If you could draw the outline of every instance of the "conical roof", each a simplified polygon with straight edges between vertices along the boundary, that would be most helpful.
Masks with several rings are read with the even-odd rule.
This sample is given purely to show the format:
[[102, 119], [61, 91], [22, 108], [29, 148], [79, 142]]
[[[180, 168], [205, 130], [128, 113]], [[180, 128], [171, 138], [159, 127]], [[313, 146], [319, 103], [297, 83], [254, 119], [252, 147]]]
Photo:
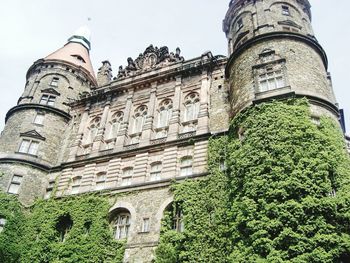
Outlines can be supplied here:
[[44, 58], [44, 60], [57, 60], [71, 63], [77, 66], [81, 66], [84, 70], [85, 69], [92, 79], [96, 82], [96, 80], [92, 64], [90, 58], [89, 52], [90, 48], [90, 30], [86, 27], [82, 27], [77, 30], [73, 36], [69, 38], [67, 44], [61, 48]]

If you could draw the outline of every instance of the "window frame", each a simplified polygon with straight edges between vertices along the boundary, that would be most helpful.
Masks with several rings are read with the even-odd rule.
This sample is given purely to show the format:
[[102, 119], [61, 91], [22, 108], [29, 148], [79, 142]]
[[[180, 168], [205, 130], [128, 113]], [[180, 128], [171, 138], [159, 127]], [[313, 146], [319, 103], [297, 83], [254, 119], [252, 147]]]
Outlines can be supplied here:
[[122, 170], [121, 182], [121, 186], [130, 186], [132, 184], [132, 180], [134, 172], [134, 171], [133, 167], [127, 167]]
[[[180, 173], [179, 171], [180, 176], [189, 176], [193, 175], [193, 157], [191, 156], [185, 156], [180, 159]], [[185, 163], [188, 161], [190, 161], [189, 163]]]
[[52, 108], [55, 104], [56, 100], [57, 97], [53, 95], [49, 94], [43, 94], [40, 99], [39, 104], [43, 105], [52, 106]]
[[[40, 143], [39, 141], [27, 138], [22, 138], [22, 139], [19, 145], [18, 149], [18, 153], [31, 155], [33, 156], [37, 156], [38, 151]], [[28, 144], [28, 146], [25, 146], [24, 143], [27, 142]]]
[[82, 180], [82, 176], [78, 175], [73, 177], [72, 176], [71, 190], [71, 194], [78, 194], [80, 191], [81, 184]]
[[[32, 123], [34, 124], [43, 126], [43, 124], [45, 117], [45, 113], [41, 112], [37, 112], [34, 118]], [[39, 118], [37, 117], [40, 116]]]
[[[10, 183], [8, 187], [7, 193], [15, 195], [18, 195], [21, 188], [21, 187], [23, 180], [23, 175], [14, 174], [11, 179]], [[15, 191], [11, 190], [12, 186], [14, 186], [15, 185], [17, 187]]]
[[162, 168], [162, 162], [155, 162], [151, 164], [150, 169], [150, 181], [154, 182], [157, 181], [161, 180]]
[[289, 6], [285, 5], [283, 5], [281, 6], [282, 10], [282, 15], [288, 16], [292, 15], [290, 14], [290, 10]]
[[[127, 239], [130, 231], [131, 223], [131, 216], [129, 212], [127, 211], [124, 211], [117, 213], [113, 221], [114, 237], [116, 240], [120, 240]], [[125, 217], [125, 222], [124, 220]]]
[[59, 77], [54, 77], [51, 79], [50, 86], [53, 87], [57, 88], [58, 86]]

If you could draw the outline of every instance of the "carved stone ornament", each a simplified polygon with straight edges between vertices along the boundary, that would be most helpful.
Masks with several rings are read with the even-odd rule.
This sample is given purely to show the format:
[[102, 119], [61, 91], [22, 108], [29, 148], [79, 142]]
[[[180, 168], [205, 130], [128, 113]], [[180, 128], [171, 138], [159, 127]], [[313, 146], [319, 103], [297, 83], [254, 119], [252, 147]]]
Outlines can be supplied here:
[[127, 60], [128, 64], [124, 70], [123, 66], [120, 66], [117, 78], [121, 78], [137, 74], [141, 72], [150, 70], [159, 67], [165, 66], [170, 64], [184, 61], [184, 59], [181, 55], [181, 51], [178, 47], [175, 52], [169, 52], [168, 47], [164, 46], [160, 48], [151, 45], [134, 60], [130, 56]]

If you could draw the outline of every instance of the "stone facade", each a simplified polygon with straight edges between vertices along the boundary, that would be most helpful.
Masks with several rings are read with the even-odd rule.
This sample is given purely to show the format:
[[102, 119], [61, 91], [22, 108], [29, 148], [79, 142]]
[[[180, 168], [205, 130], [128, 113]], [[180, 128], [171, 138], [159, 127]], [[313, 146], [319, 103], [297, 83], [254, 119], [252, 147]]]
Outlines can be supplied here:
[[[161, 219], [165, 210], [173, 202], [169, 186], [173, 180], [196, 179], [207, 175], [207, 152], [209, 136], [227, 133], [231, 118], [249, 106], [271, 99], [295, 97], [307, 97], [311, 103], [311, 113], [316, 118], [326, 115], [338, 120], [338, 111], [327, 68], [327, 59], [323, 50], [314, 37], [311, 25], [310, 5], [308, 1], [286, 0], [282, 1], [268, 0], [232, 0], [224, 22], [224, 28], [229, 44], [229, 59], [223, 56], [214, 56], [210, 51], [190, 60], [183, 59], [180, 48], [170, 53], [167, 47], [150, 46], [135, 59], [127, 58], [127, 66], [120, 66], [117, 76], [113, 78], [111, 64], [104, 60], [95, 80], [87, 56], [90, 43], [85, 37], [71, 38], [66, 46], [46, 58], [35, 62], [28, 72], [25, 90], [17, 105], [7, 113], [5, 128], [0, 138], [0, 169], [3, 174], [0, 178], [0, 189], [19, 195], [20, 202], [30, 206], [37, 197], [59, 197], [95, 192], [105, 195], [123, 193], [116, 202], [111, 200], [110, 217], [117, 216], [120, 211], [129, 213], [130, 223], [124, 262], [151, 262], [159, 239]], [[147, 230], [143, 226], [144, 220], [148, 221]]]

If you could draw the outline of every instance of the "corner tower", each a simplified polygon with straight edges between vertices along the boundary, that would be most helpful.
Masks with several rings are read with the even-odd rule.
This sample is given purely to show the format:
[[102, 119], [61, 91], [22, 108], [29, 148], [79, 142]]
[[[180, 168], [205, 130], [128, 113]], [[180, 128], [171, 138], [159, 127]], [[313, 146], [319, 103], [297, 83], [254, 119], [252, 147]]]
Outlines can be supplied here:
[[231, 0], [229, 9], [223, 22], [223, 28], [228, 41], [228, 51], [230, 58], [226, 68], [226, 75], [229, 79], [231, 95], [232, 114], [236, 114], [248, 106], [256, 103], [274, 98], [289, 97], [307, 97], [311, 105], [312, 115], [326, 114], [338, 119], [338, 110], [329, 75], [327, 71], [327, 58], [325, 52], [317, 41], [312, 31], [310, 5], [308, 0], [285, 0], [281, 1], [271, 0]]
[[69, 123], [72, 117], [70, 113], [70, 103], [79, 98], [80, 93], [89, 92], [91, 88], [96, 86], [96, 81], [90, 59], [89, 54], [90, 47], [89, 32], [87, 28], [80, 28], [68, 41], [65, 46], [44, 58], [37, 61], [29, 68], [26, 77], [25, 89], [16, 106], [10, 109], [6, 116], [6, 124], [0, 139], [0, 171], [4, 174], [0, 178], [0, 187], [9, 193], [18, 194], [22, 202], [28, 204], [37, 196], [43, 196], [47, 182], [47, 174], [49, 170], [60, 162], [62, 149], [69, 130]]

